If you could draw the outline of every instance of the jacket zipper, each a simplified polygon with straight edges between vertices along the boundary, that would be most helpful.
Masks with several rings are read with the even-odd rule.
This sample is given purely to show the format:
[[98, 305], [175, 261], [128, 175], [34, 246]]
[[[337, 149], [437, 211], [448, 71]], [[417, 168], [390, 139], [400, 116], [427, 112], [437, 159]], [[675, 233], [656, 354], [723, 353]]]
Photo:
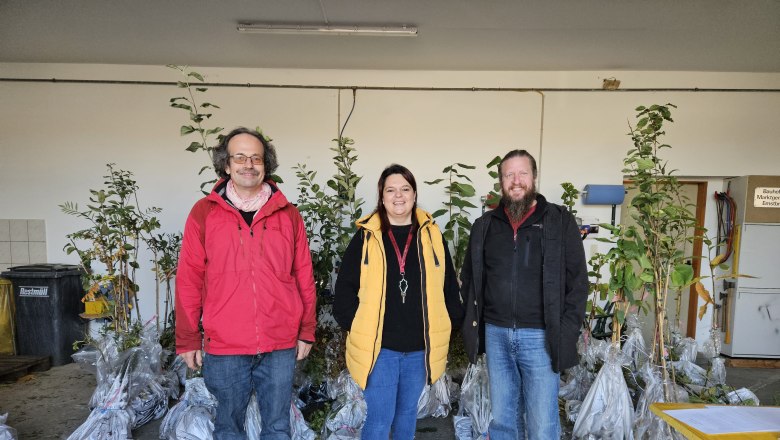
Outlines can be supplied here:
[[[440, 266], [439, 260], [436, 254], [435, 249], [433, 246], [433, 242], [432, 237], [430, 230], [430, 228], [426, 228], [427, 233], [428, 231], [429, 240], [431, 244], [431, 249], [433, 254], [434, 262], [435, 266], [438, 267]], [[426, 224], [427, 226], [427, 222], [426, 220]]]
[[[418, 233], [417, 241], [418, 253], [418, 258], [420, 266], [421, 282], [421, 296], [423, 320], [423, 332], [425, 347], [425, 353], [424, 351], [427, 384], [431, 384], [430, 351], [429, 321], [427, 303], [427, 276], [425, 268], [425, 263], [422, 246], [422, 241], [421, 234]], [[430, 230], [426, 228], [428, 232], [431, 243], [431, 249], [433, 249], [432, 238], [430, 234]], [[434, 258], [436, 266], [438, 266], [438, 261], [435, 256], [435, 251], [433, 251]], [[427, 221], [421, 228], [427, 226], [428, 222]]]
[[513, 239], [513, 249], [512, 264], [510, 290], [511, 301], [512, 323], [512, 328], [515, 329], [517, 328], [516, 313], [517, 302], [516, 293], [516, 279], [517, 275], [518, 255], [518, 248], [517, 244], [518, 236], [515, 232]]

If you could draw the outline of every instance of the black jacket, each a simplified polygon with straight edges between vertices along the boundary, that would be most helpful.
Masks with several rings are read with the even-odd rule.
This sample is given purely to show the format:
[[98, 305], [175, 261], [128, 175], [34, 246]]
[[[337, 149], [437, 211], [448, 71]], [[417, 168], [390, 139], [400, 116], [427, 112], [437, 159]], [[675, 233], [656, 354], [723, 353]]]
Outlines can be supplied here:
[[[542, 271], [542, 287], [544, 324], [548, 350], [554, 372], [560, 372], [577, 364], [576, 344], [584, 317], [588, 290], [588, 280], [585, 256], [579, 229], [573, 216], [561, 206], [546, 202], [540, 194], [537, 198], [537, 209], [541, 209], [543, 242]], [[483, 318], [485, 277], [484, 245], [492, 221], [502, 221], [496, 218], [503, 208], [499, 206], [498, 210], [487, 212], [474, 222], [471, 232], [469, 245], [461, 273], [461, 290], [466, 301], [466, 313], [462, 329], [466, 351], [471, 362], [475, 363], [479, 354], [484, 353], [484, 322]]]

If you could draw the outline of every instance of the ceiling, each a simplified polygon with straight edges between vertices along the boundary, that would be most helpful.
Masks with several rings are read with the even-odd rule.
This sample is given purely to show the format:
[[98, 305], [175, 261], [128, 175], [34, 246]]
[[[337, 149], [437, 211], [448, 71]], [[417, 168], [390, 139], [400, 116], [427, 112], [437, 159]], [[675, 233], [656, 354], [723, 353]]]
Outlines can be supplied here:
[[[780, 72], [780, 0], [315, 0], [0, 0], [0, 62], [49, 63], [166, 64], [233, 67], [372, 69], [467, 70], [647, 70], [749, 72]], [[385, 24], [418, 26], [420, 34], [415, 38], [389, 37], [240, 34], [235, 30], [238, 22], [375, 25]]]

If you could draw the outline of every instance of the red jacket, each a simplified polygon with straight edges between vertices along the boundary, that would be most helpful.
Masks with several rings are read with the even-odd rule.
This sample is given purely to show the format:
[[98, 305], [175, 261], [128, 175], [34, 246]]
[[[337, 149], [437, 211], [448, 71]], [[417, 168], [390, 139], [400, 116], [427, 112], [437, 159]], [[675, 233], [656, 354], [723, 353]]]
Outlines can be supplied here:
[[[275, 192], [255, 216], [249, 228], [237, 209], [229, 205], [220, 194], [225, 192], [225, 180], [220, 180], [209, 195], [196, 203], [186, 221], [176, 280], [176, 353], [204, 349], [207, 353], [221, 355], [255, 354], [296, 347], [297, 340], [314, 341], [316, 324], [315, 311], [316, 298], [311, 259], [304, 224], [300, 214], [272, 182], [268, 182]], [[199, 331], [201, 317], [204, 334]]]

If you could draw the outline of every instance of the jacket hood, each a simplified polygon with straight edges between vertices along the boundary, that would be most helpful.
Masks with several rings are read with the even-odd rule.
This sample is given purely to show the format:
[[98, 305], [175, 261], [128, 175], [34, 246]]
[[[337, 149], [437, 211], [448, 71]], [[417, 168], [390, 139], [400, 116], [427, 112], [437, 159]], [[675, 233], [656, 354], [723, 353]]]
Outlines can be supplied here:
[[[364, 229], [372, 231], [376, 233], [381, 232], [381, 222], [380, 217], [376, 211], [356, 221], [356, 225], [358, 229]], [[433, 223], [434, 221], [430, 213], [418, 207], [415, 213], [420, 228], [428, 223]]]

